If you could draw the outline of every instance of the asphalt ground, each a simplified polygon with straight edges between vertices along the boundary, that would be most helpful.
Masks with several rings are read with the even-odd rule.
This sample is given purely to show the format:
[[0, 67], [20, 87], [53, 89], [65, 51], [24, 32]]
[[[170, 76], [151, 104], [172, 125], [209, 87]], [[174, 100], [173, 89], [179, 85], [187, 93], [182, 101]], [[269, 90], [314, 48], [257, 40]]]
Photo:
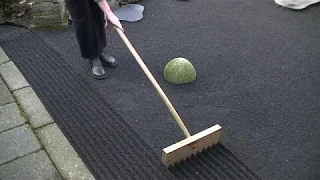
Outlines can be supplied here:
[[[145, 5], [144, 20], [134, 23], [123, 23], [126, 34], [170, 99], [192, 134], [196, 133], [216, 124], [220, 124], [224, 130], [223, 144], [241, 160], [264, 179], [319, 179], [320, 155], [318, 149], [320, 148], [319, 135], [320, 124], [318, 120], [320, 116], [319, 107], [320, 85], [319, 81], [320, 33], [320, 14], [318, 4], [302, 11], [293, 11], [278, 7], [271, 1], [200, 1], [189, 1], [185, 2], [165, 0], [160, 2], [150, 1], [143, 1], [139, 4]], [[118, 57], [119, 65], [116, 69], [108, 69], [109, 79], [102, 81], [94, 80], [91, 76], [87, 61], [81, 58], [71, 25], [66, 31], [42, 31], [36, 32], [47, 44], [61, 55], [62, 66], [69, 67], [76, 74], [84, 78], [89, 87], [93, 89], [90, 93], [96, 101], [107, 102], [111, 107], [102, 107], [97, 105], [99, 112], [111, 108], [120, 115], [122, 120], [140, 136], [159, 158], [163, 148], [183, 139], [183, 135], [158, 95], [124, 44], [114, 31], [108, 30], [108, 52]], [[197, 79], [193, 83], [182, 85], [172, 85], [163, 80], [163, 68], [169, 60], [176, 57], [184, 57], [190, 60], [197, 70]], [[73, 81], [80, 83], [78, 79], [68, 79], [69, 83]], [[89, 118], [97, 115], [87, 114]]]

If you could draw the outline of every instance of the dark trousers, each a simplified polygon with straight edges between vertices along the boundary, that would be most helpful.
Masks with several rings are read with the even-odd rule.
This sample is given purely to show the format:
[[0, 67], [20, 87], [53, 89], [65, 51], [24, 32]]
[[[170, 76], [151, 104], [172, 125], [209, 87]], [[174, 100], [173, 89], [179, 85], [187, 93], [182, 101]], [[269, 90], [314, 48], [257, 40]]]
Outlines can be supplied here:
[[105, 25], [104, 15], [103, 11], [99, 8], [98, 4], [93, 1], [95, 0], [66, 0], [66, 4], [70, 14], [72, 18], [72, 21], [77, 40], [81, 51], [82, 57], [90, 59], [96, 58], [99, 56], [106, 46], [106, 37], [104, 25]]

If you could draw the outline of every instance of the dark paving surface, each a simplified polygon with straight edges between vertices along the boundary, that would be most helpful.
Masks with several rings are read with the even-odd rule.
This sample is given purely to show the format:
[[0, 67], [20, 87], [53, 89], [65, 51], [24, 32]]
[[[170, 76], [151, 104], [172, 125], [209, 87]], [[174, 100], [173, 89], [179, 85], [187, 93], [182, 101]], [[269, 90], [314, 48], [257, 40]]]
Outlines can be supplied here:
[[[159, 151], [156, 152], [131, 128], [128, 125], [100, 95], [81, 74], [76, 74], [72, 67], [53, 49], [44, 42], [36, 35], [22, 28], [19, 34], [4, 38], [0, 37], [0, 44], [4, 49], [10, 59], [12, 59], [40, 98], [50, 114], [66, 136], [80, 156], [97, 179], [174, 179], [173, 174], [180, 179], [206, 179], [210, 178], [221, 179], [260, 179], [254, 172], [229, 150], [221, 144], [202, 153], [202, 156], [194, 157], [177, 166], [169, 171], [164, 168], [160, 161]], [[8, 31], [17, 29], [12, 27], [4, 26]]]
[[[163, 88], [192, 133], [196, 133], [218, 123], [224, 128], [225, 134], [223, 144], [239, 157], [264, 179], [320, 179], [319, 133], [320, 101], [319, 63], [320, 51], [320, 15], [319, 6], [315, 6], [303, 11], [292, 11], [276, 7], [272, 1], [253, 0], [243, 1], [195, 1], [181, 2], [169, 0], [158, 1], [144, 1], [145, 9], [143, 21], [136, 23], [124, 23], [126, 34]], [[158, 153], [163, 148], [182, 139], [183, 135], [142, 71], [118, 36], [113, 32], [109, 32], [108, 39], [110, 46], [109, 52], [115, 54], [119, 60], [119, 68], [109, 70], [109, 80], [97, 81], [92, 79], [86, 62], [80, 58], [77, 43], [71, 27], [66, 31], [46, 31], [36, 32], [42, 37], [64, 57], [76, 72], [84, 76], [95, 90], [101, 95], [142, 138]], [[180, 86], [173, 86], [163, 81], [162, 71], [166, 63], [171, 59], [179, 56], [187, 58], [194, 64], [198, 74], [197, 80], [193, 83]]]
[[[223, 142], [266, 179], [318, 179], [320, 166], [319, 141], [320, 93], [319, 73], [320, 41], [320, 13], [318, 5], [302, 11], [293, 11], [276, 7], [272, 1], [251, 0], [239, 2], [229, 1], [178, 2], [170, 0], [156, 2], [146, 1], [140, 4], [146, 5], [145, 19], [138, 23], [124, 23], [126, 34], [157, 79], [193, 134], [217, 123], [223, 126], [225, 133]], [[111, 52], [119, 57], [120, 63], [118, 68], [110, 71], [109, 79], [105, 81], [90, 81], [135, 130], [136, 129], [156, 151], [181, 139], [182, 135], [168, 112], [141, 70], [117, 35], [111, 31], [108, 38]], [[173, 86], [163, 82], [162, 71], [165, 65], [170, 59], [178, 56], [187, 57], [194, 65], [199, 75], [194, 83], [182, 86]], [[59, 50], [80, 73], [90, 76], [83, 61], [76, 57], [77, 45], [71, 30], [64, 32], [41, 32], [51, 44]], [[71, 40], [60, 45], [61, 39]]]
[[[168, 171], [164, 167], [160, 162], [155, 153], [122, 119], [97, 93], [88, 82], [80, 75], [76, 74], [72, 67], [55, 51], [47, 45], [33, 33], [26, 30], [21, 30], [19, 35], [14, 36], [10, 36], [4, 39], [0, 38], [0, 45], [7, 54], [10, 59], [15, 63], [37, 94], [45, 106], [52, 117], [96, 178], [101, 179], [174, 179], [174, 176]], [[11, 27], [4, 27], [8, 30], [15, 30]]]

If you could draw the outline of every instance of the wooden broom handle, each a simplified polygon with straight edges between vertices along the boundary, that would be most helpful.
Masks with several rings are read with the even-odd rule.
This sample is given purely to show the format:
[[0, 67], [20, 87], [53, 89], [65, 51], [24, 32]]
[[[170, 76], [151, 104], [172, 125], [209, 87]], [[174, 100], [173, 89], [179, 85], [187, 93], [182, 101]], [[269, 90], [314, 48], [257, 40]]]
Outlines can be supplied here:
[[136, 51], [121, 29], [115, 27], [116, 30], [128, 48], [147, 76], [153, 85], [156, 89], [159, 94], [162, 98], [165, 103], [169, 109], [171, 113], [179, 125], [184, 134], [187, 138], [191, 136], [186, 127], [174, 108], [165, 94], [153, 76], [144, 63]]

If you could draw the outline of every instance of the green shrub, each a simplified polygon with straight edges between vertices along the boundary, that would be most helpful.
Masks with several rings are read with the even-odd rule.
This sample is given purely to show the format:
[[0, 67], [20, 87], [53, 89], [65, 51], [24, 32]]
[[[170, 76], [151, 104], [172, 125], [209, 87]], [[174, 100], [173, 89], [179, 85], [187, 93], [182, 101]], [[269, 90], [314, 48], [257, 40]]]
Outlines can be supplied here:
[[171, 83], [175, 84], [179, 84], [188, 83], [194, 81], [196, 78], [196, 71], [194, 67], [189, 60], [186, 59], [181, 57], [180, 57], [172, 59], [168, 62], [164, 69], [164, 76], [165, 80]]
[[14, 12], [14, 10], [18, 3], [17, 4], [17, 0], [0, 0], [0, 11], [2, 11], [6, 16], [6, 14], [10, 14], [13, 10]]

